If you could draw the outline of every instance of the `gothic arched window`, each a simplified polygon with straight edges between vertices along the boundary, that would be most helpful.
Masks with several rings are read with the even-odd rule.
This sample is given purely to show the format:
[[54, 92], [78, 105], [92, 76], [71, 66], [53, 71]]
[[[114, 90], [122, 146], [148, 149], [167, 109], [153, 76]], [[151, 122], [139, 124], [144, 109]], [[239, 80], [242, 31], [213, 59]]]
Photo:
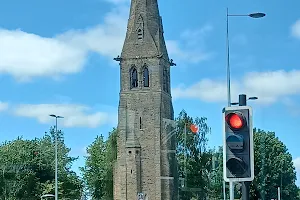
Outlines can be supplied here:
[[138, 87], [138, 75], [137, 71], [135, 67], [134, 66], [131, 70], [130, 75], [130, 80], [131, 86], [130, 84], [131, 88], [135, 88]]
[[147, 67], [145, 67], [143, 71], [143, 81], [144, 87], [149, 87], [149, 71]]

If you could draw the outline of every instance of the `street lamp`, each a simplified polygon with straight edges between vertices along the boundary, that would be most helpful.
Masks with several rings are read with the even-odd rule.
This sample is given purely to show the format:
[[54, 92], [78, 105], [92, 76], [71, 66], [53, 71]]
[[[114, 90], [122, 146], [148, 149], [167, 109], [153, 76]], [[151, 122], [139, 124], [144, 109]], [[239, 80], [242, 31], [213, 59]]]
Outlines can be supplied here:
[[[256, 100], [259, 98], [257, 97], [248, 97], [250, 98], [246, 99], [246, 103], [248, 100]], [[242, 102], [234, 102], [232, 103], [230, 104], [232, 105], [238, 105]]]
[[57, 119], [60, 118], [64, 118], [64, 117], [52, 114], [48, 116], [53, 117], [56, 119], [56, 123], [55, 128], [56, 126], [55, 137], [55, 200], [58, 200], [58, 164], [57, 153], [58, 155], [57, 150]]
[[227, 43], [226, 41], [227, 45], [226, 44], [227, 48], [227, 92], [228, 106], [229, 108], [232, 104], [231, 103], [231, 99], [230, 82], [230, 71], [229, 52], [229, 31], [228, 22], [229, 17], [233, 17], [244, 16], [254, 18], [261, 18], [267, 15], [264, 13], [259, 13], [261, 12], [256, 13], [246, 14], [236, 15], [232, 14], [228, 14], [228, 7], [227, 9], [227, 33], [226, 37]]
[[259, 98], [257, 97], [249, 97], [248, 100], [257, 100]]
[[[232, 104], [231, 102], [231, 98], [230, 79], [230, 62], [229, 41], [229, 17], [243, 17], [260, 18], [261, 18], [267, 15], [264, 13], [256, 12], [258, 13], [242, 14], [229, 14], [228, 11], [228, 7], [227, 10], [227, 22], [226, 20], [227, 24], [226, 38], [227, 54], [227, 94], [228, 106], [229, 108]], [[233, 189], [233, 182], [230, 182], [230, 199], [233, 199], [234, 192]], [[224, 200], [226, 199], [225, 190], [225, 181], [223, 181], [223, 186]]]

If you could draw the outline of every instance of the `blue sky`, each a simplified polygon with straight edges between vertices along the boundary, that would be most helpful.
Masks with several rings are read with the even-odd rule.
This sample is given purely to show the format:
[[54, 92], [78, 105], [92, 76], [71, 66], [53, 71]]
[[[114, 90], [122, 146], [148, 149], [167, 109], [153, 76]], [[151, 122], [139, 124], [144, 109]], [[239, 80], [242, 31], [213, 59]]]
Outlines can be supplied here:
[[[83, 165], [85, 149], [99, 133], [105, 135], [116, 125], [119, 88], [119, 65], [111, 59], [120, 54], [124, 39], [129, 10], [129, 0], [123, 0], [44, 1], [34, 0], [25, 1], [17, 0], [0, 0], [0, 82], [1, 96], [0, 113], [0, 141], [15, 139], [19, 135], [29, 138], [41, 137], [55, 121], [47, 115], [53, 113], [66, 117], [59, 121], [59, 128], [64, 130], [66, 144], [72, 148], [72, 155], [80, 156], [80, 160], [74, 164], [74, 169]], [[258, 100], [248, 103], [254, 108], [254, 126], [266, 130], [275, 131], [277, 135], [287, 146], [292, 155], [297, 169], [300, 175], [300, 151], [299, 147], [300, 137], [300, 66], [298, 57], [300, 49], [300, 16], [298, 10], [300, 2], [295, 0], [287, 2], [266, 0], [240, 1], [195, 1], [161, 0], [159, 2], [169, 54], [177, 65], [171, 69], [171, 81], [174, 106], [176, 115], [183, 108], [192, 116], [206, 116], [213, 132], [209, 137], [211, 146], [222, 145], [221, 110], [226, 104], [226, 6], [231, 14], [247, 14], [253, 12], [266, 12], [266, 18], [254, 19], [246, 17], [231, 17], [229, 21], [231, 76], [232, 74], [232, 98], [236, 101], [239, 93], [245, 93], [249, 96], [258, 96]]]

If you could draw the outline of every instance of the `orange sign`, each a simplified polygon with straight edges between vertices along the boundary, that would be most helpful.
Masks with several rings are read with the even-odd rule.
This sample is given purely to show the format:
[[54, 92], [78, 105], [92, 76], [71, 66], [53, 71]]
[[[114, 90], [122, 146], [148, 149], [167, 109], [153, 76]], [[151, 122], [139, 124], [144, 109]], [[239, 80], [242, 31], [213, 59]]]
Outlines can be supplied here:
[[197, 133], [198, 131], [198, 126], [194, 124], [191, 124], [190, 128], [193, 133]]

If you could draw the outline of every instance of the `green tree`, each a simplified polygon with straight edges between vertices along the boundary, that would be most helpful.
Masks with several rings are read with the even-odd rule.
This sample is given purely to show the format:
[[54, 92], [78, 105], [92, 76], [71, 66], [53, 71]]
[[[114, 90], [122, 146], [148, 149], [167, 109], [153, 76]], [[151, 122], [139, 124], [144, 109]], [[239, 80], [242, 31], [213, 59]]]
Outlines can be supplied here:
[[107, 199], [113, 199], [113, 190], [114, 184], [113, 180], [114, 168], [115, 167], [114, 165], [117, 158], [117, 139], [118, 133], [117, 129], [114, 128], [109, 134], [108, 140], [106, 142], [107, 152], [106, 150], [107, 162], [107, 168], [106, 179]]
[[105, 195], [104, 181], [105, 179], [105, 173], [107, 169], [106, 166], [106, 146], [102, 134], [101, 136], [97, 136], [95, 140], [92, 144], [87, 147], [87, 152], [88, 156], [86, 156], [86, 158], [85, 167], [80, 169], [83, 171], [83, 175], [88, 191], [94, 200], [95, 199], [102, 199]]
[[[223, 198], [223, 149], [222, 147], [218, 147], [218, 148], [213, 150], [212, 155], [212, 169], [210, 178], [210, 182], [208, 183], [209, 187], [209, 199], [214, 200], [224, 199]], [[229, 198], [228, 188], [228, 184], [226, 184], [226, 197]]]
[[[0, 190], [0, 199], [38, 199], [42, 194], [49, 193], [54, 193], [54, 168], [55, 170], [54, 161], [54, 130], [51, 126], [49, 134], [45, 133], [44, 137], [31, 140], [25, 140], [20, 137], [12, 141], [4, 142], [0, 147], [0, 158], [1, 164], [0, 168], [1, 174], [0, 183], [1, 181]], [[59, 190], [60, 198], [68, 198], [75, 199], [79, 198], [82, 191], [82, 182], [79, 178], [70, 168], [73, 161], [77, 159], [68, 156], [70, 149], [65, 146], [63, 139], [63, 133], [59, 131], [58, 148], [59, 183]]]
[[[207, 119], [203, 117], [199, 118], [197, 117], [194, 119], [187, 114], [183, 109], [179, 114], [178, 118], [175, 119], [177, 123], [177, 156], [179, 171], [179, 177], [183, 178], [183, 183], [180, 184], [184, 186], [180, 190], [180, 199], [184, 200], [193, 198], [202, 199], [206, 199], [210, 190], [209, 187], [211, 171], [212, 171], [212, 151], [208, 149], [207, 145], [208, 139], [207, 137], [211, 130], [207, 123]], [[193, 133], [189, 126], [193, 125], [197, 125], [198, 129], [197, 134]]]
[[113, 199], [113, 173], [114, 161], [116, 160], [117, 152], [117, 145], [116, 141], [117, 133], [117, 129], [113, 129], [109, 134], [108, 140], [104, 141], [104, 136], [97, 136], [95, 140], [87, 149], [88, 156], [86, 158], [85, 167], [81, 169], [83, 173], [84, 178], [87, 189], [91, 197], [98, 200], [104, 200]]
[[[210, 185], [210, 194], [209, 199], [216, 200], [222, 199], [224, 198], [223, 185], [224, 180], [223, 177], [223, 147], [221, 146], [214, 150], [213, 153], [213, 159], [212, 163], [213, 167], [212, 173], [209, 185]], [[234, 196], [235, 199], [240, 199], [242, 194], [240, 188], [241, 188], [241, 184], [239, 183], [235, 183]], [[225, 182], [225, 191], [226, 199], [229, 199], [229, 184]]]
[[287, 147], [276, 137], [274, 132], [267, 132], [256, 128], [254, 129], [255, 169], [255, 178], [251, 186], [251, 195], [253, 200], [259, 198], [266, 199], [277, 198], [277, 188], [281, 186], [281, 193], [282, 199], [289, 200], [299, 200], [298, 194], [298, 189], [295, 183], [296, 179], [296, 173], [293, 164], [291, 155], [288, 151]]

